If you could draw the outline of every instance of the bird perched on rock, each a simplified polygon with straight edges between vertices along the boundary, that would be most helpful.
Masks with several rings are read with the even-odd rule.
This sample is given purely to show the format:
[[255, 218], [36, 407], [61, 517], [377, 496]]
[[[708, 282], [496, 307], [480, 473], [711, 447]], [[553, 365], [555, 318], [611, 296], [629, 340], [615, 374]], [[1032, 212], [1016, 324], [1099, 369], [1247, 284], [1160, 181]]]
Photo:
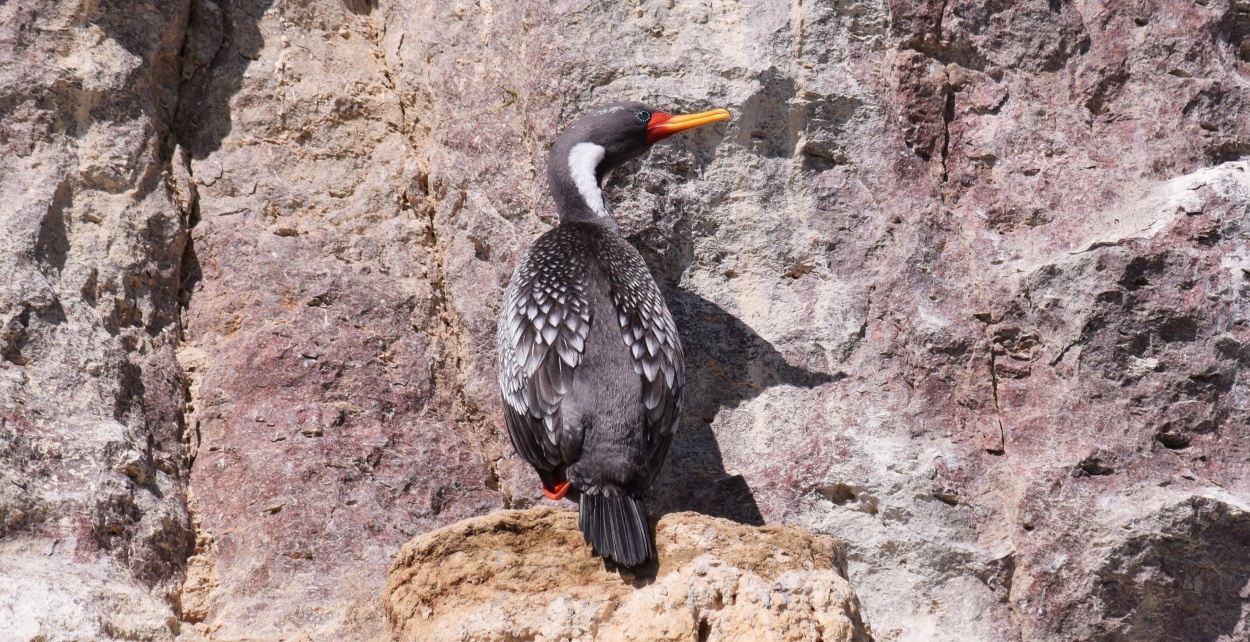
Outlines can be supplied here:
[[546, 497], [559, 500], [571, 491], [580, 504], [579, 527], [595, 552], [624, 566], [635, 566], [656, 557], [643, 499], [668, 452], [682, 406], [683, 356], [677, 331], [661, 293], [638, 251], [622, 238], [599, 185], [608, 172], [649, 149], [656, 142], [681, 131], [731, 118], [725, 109], [675, 116], [632, 101], [601, 106], [569, 126], [556, 140], [547, 163], [548, 178], [561, 224], [541, 236], [521, 260], [505, 293], [498, 328], [498, 366], [508, 431], [516, 452], [538, 471]]

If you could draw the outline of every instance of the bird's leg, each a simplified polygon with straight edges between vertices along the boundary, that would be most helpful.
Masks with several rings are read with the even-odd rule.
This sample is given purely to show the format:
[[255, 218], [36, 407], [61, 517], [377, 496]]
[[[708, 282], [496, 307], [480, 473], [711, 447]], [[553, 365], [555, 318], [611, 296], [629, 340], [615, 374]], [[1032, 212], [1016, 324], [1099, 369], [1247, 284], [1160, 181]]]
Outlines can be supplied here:
[[545, 483], [543, 486], [543, 492], [546, 497], [551, 500], [556, 501], [563, 499], [570, 489], [571, 487], [571, 482], [564, 480], [555, 484], [554, 488], [549, 489]]
[[571, 488], [571, 483], [567, 478], [564, 466], [558, 466], [553, 469], [537, 469], [543, 491], [545, 497], [554, 501], [564, 498]]

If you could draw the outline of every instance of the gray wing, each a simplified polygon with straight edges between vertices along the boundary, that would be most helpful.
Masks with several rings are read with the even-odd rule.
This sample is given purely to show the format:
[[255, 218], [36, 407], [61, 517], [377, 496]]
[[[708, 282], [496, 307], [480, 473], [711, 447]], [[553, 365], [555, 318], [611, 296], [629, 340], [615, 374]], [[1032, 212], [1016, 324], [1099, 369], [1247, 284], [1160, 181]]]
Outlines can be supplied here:
[[505, 417], [510, 437], [517, 452], [539, 471], [549, 471], [572, 460], [580, 449], [580, 437], [565, 429], [560, 410], [562, 398], [572, 389], [574, 371], [582, 359], [591, 322], [591, 311], [586, 292], [587, 258], [580, 249], [585, 246], [574, 232], [557, 228], [539, 238], [518, 266], [505, 293], [498, 329], [499, 380], [506, 408]]
[[650, 451], [649, 462], [652, 481], [658, 473], [666, 457], [681, 413], [684, 370], [684, 359], [677, 329], [661, 294], [645, 263], [636, 250], [622, 239], [606, 239], [602, 251], [609, 270], [611, 293], [623, 339], [631, 352], [635, 372], [641, 376], [645, 429]]

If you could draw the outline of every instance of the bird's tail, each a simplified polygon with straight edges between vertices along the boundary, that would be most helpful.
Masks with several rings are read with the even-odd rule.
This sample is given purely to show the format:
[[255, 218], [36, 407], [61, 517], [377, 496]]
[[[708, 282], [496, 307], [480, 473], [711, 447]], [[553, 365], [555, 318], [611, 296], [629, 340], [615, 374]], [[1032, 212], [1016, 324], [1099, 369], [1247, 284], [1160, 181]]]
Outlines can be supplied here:
[[645, 505], [642, 499], [618, 495], [614, 496], [583, 494], [580, 500], [579, 525], [586, 541], [591, 544], [595, 552], [626, 567], [639, 565], [656, 557], [654, 542], [648, 523]]

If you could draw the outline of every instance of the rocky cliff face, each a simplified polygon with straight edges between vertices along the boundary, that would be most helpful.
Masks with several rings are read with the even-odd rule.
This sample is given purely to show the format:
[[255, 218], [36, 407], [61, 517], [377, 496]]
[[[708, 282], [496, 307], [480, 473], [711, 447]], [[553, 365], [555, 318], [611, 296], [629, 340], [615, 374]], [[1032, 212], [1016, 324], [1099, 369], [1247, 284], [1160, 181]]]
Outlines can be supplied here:
[[179, 300], [181, 265], [187, 241], [187, 179], [170, 171], [170, 123], [175, 110], [185, 4], [167, 3], [141, 11], [89, 15], [76, 3], [46, 1], [0, 4], [0, 489], [0, 627], [7, 639], [47, 639], [168, 638], [179, 628], [174, 610], [186, 558], [194, 543], [186, 506], [187, 476], [182, 439], [183, 375], [174, 357], [180, 340]]
[[493, 331], [499, 292], [526, 245], [556, 220], [541, 176], [546, 147], [563, 125], [592, 104], [628, 97], [674, 112], [727, 106], [736, 119], [662, 144], [609, 179], [608, 199], [665, 290], [690, 357], [688, 410], [652, 507], [659, 513], [692, 510], [749, 524], [796, 524], [843, 540], [850, 578], [876, 639], [1234, 639], [1245, 634], [1250, 551], [1250, 405], [1243, 370], [1250, 357], [1250, 164], [1250, 8], [1238, 0], [1118, 2], [641, 2], [637, 3], [192, 0], [151, 4], [40, 0], [0, 6], [0, 615], [22, 639], [217, 637], [367, 638], [383, 632], [380, 596], [390, 562], [411, 537], [474, 515], [538, 502], [537, 479], [509, 453], [493, 379]]

